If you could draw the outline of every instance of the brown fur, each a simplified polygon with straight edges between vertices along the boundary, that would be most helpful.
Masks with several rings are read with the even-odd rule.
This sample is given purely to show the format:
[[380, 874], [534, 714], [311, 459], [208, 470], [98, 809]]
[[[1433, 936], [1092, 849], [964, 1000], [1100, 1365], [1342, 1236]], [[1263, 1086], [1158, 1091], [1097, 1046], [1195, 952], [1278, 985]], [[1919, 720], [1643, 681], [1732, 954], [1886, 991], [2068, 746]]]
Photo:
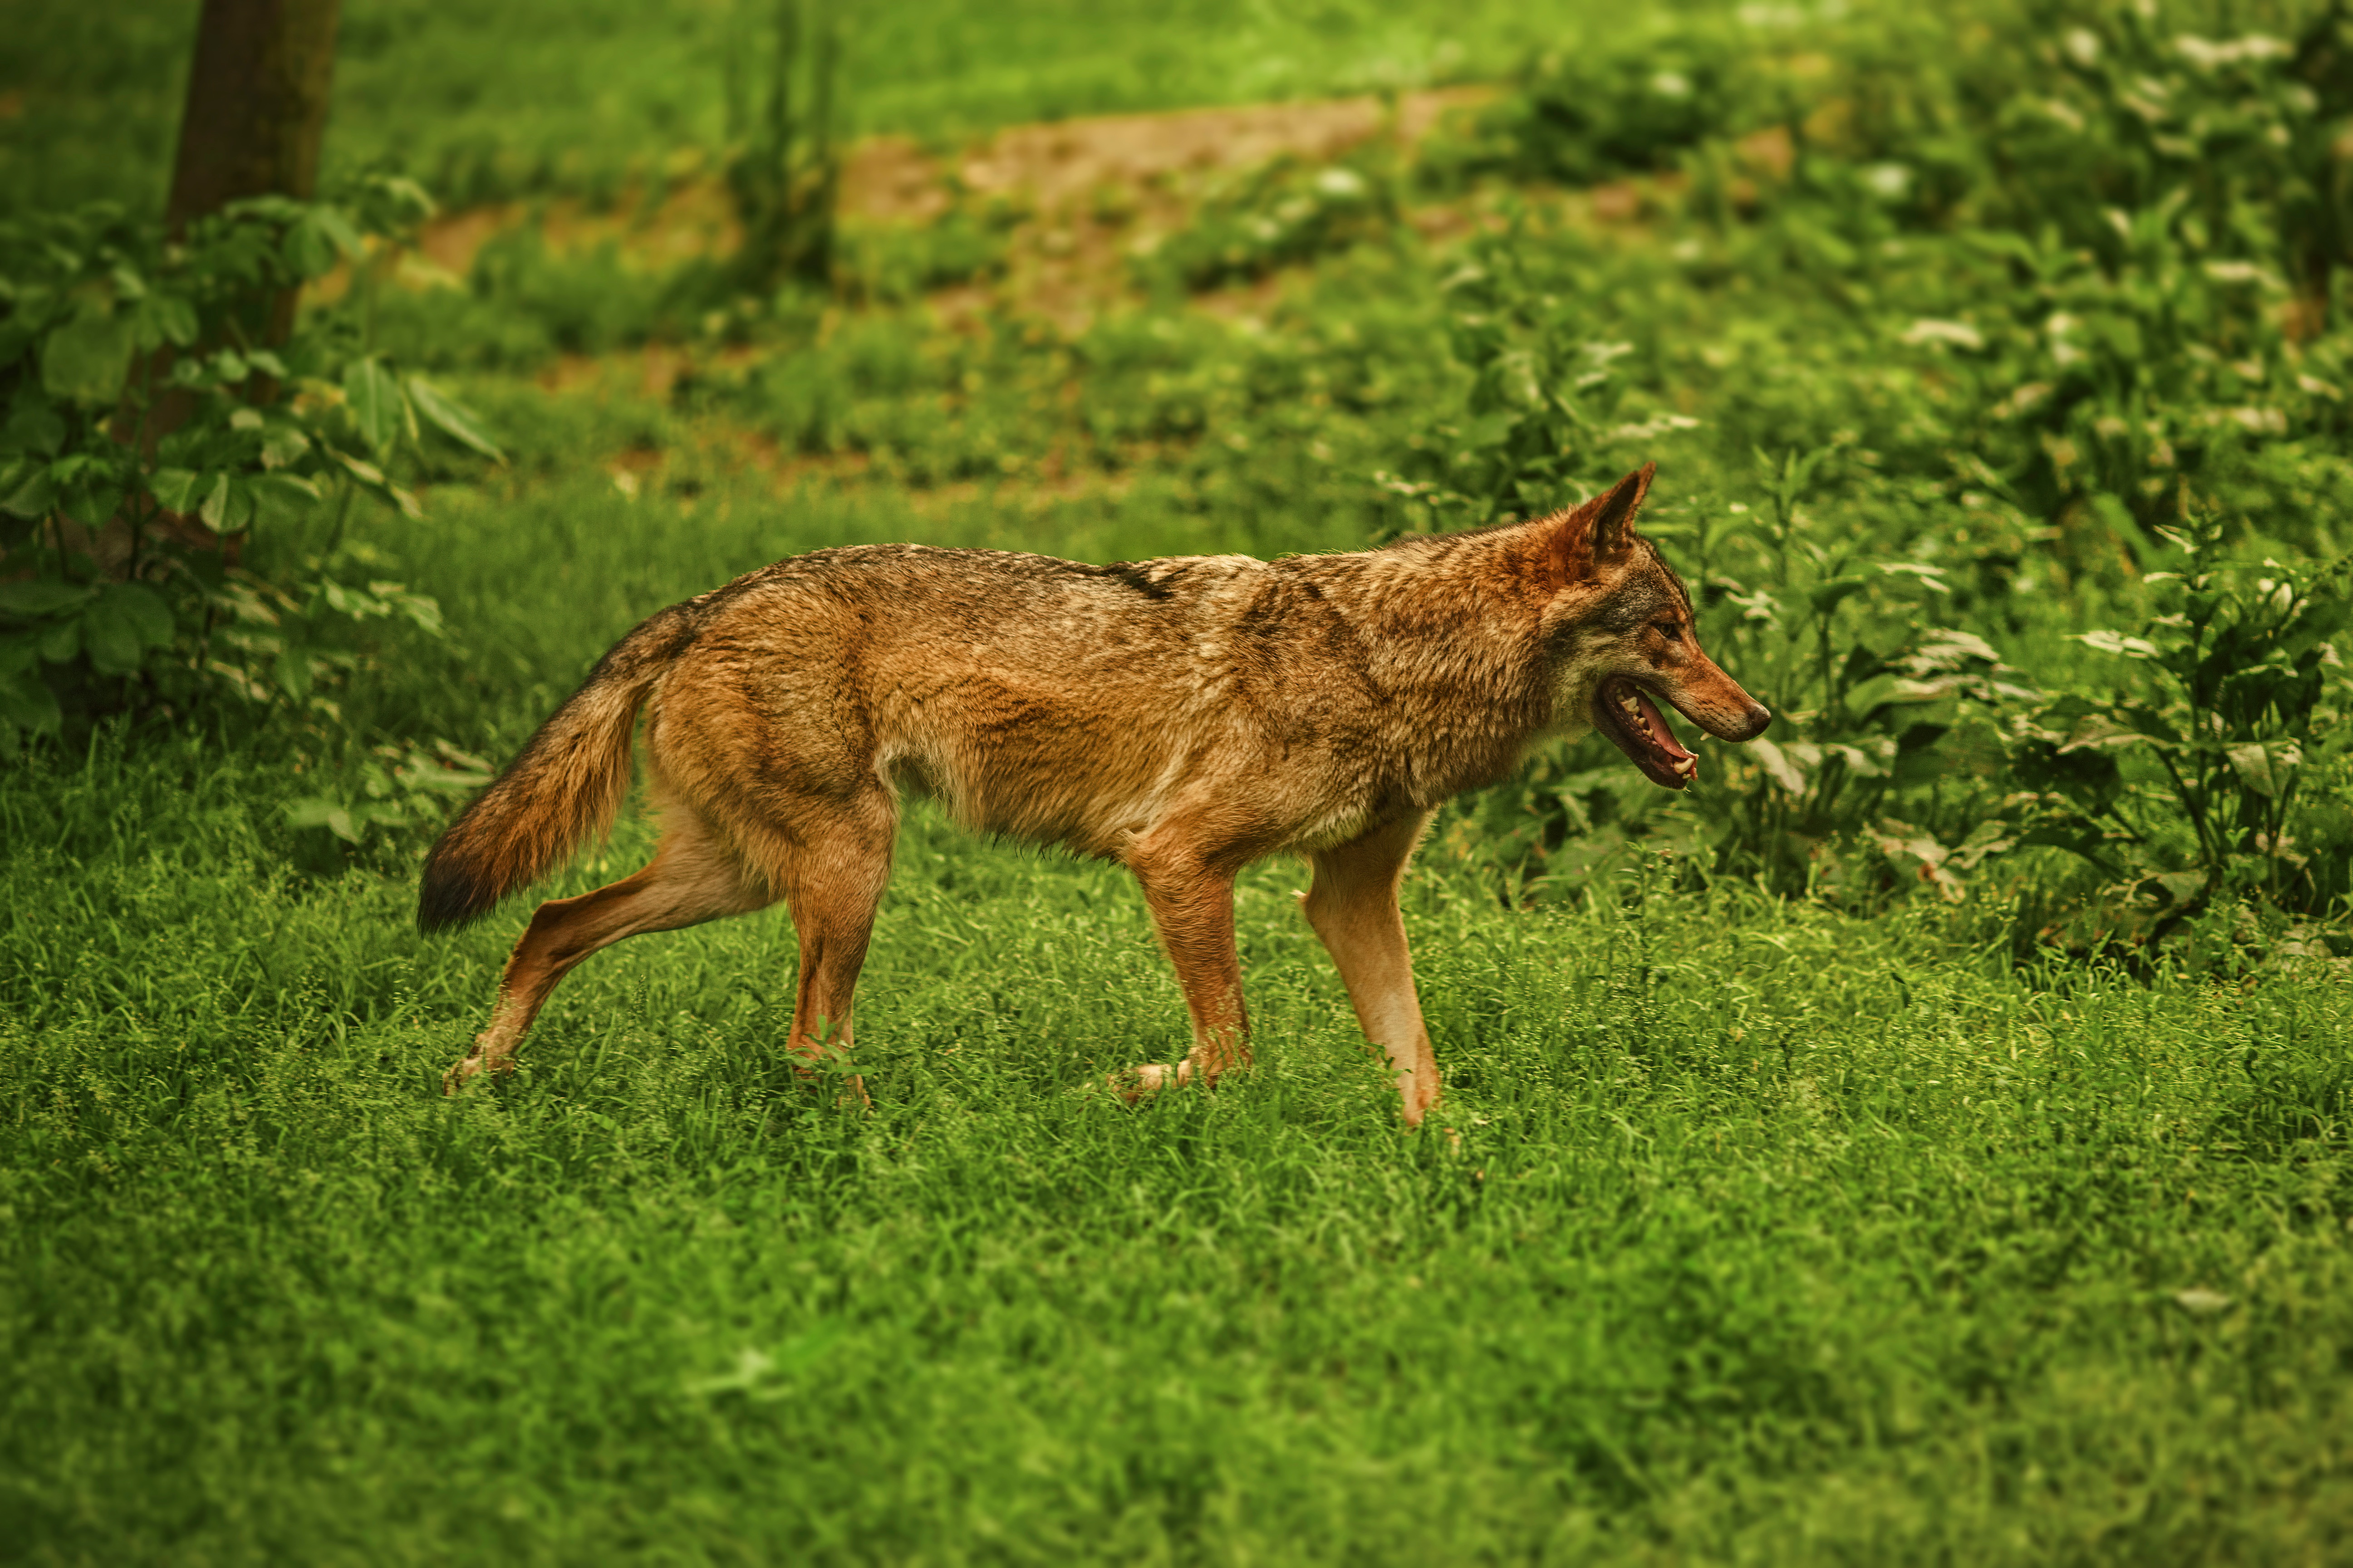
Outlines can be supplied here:
[[[1513, 771], [1540, 736], [1583, 731], [1628, 679], [1724, 739], [1750, 739], [1768, 716], [1696, 648], [1684, 589], [1631, 523], [1652, 474], [1648, 467], [1580, 509], [1544, 520], [1356, 553], [1265, 562], [1229, 555], [1094, 566], [1038, 556], [893, 545], [823, 551], [782, 562], [653, 617], [625, 638], [431, 851], [419, 903], [427, 930], [475, 919], [607, 824], [627, 787], [632, 719], [647, 704], [647, 751], [667, 830], [653, 862], [622, 882], [541, 907], [510, 959], [491, 1023], [448, 1082], [503, 1068], [548, 994], [569, 968], [612, 941], [786, 901], [801, 943], [800, 987], [789, 1045], [805, 1058], [849, 1046], [852, 992], [889, 869], [902, 789], [933, 793], [963, 825], [1121, 861], [1136, 875], [1192, 1013], [1196, 1045], [1176, 1077], [1210, 1079], [1250, 1058], [1232, 916], [1232, 879], [1250, 860], [1290, 850], [1314, 864], [1303, 911], [1337, 964], [1366, 1035], [1388, 1053], [1410, 1123], [1437, 1101], [1440, 1079], [1416, 1000], [1397, 892], [1415, 842], [1440, 802]], [[1680, 788], [1683, 774], [1611, 731], [1651, 776]], [[1159, 1086], [1165, 1069], [1145, 1066], [1122, 1079], [1134, 1091]]]

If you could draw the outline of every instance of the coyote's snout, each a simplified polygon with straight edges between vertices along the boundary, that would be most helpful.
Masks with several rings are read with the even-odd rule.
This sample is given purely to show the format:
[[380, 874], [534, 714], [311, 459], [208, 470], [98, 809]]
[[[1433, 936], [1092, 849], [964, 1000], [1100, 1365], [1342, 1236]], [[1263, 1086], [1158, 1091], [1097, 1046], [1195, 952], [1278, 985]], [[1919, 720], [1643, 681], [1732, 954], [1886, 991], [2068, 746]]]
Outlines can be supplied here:
[[1176, 1072], [1145, 1065], [1119, 1076], [1132, 1092], [1248, 1062], [1248, 1026], [1234, 941], [1232, 880], [1248, 862], [1288, 850], [1314, 866], [1303, 910], [1335, 960], [1366, 1035], [1387, 1052], [1411, 1124], [1437, 1100], [1440, 1082], [1416, 996], [1397, 893], [1411, 852], [1439, 804], [1511, 772], [1539, 737], [1599, 727], [1658, 784], [1683, 789], [1699, 773], [1661, 704], [1724, 741], [1753, 739], [1770, 717], [1697, 647], [1689, 595], [1632, 521], [1653, 476], [1648, 466], [1583, 507], [1541, 520], [1330, 557], [1183, 557], [1099, 567], [1038, 556], [893, 545], [824, 551], [776, 563], [653, 616], [626, 637], [432, 849], [422, 881], [418, 923], [428, 931], [473, 921], [609, 825], [629, 784], [631, 738], [640, 707], [664, 835], [652, 862], [620, 882], [540, 907], [508, 963], [491, 1022], [447, 1085], [503, 1067], [563, 974], [614, 941], [786, 902], [799, 942], [798, 993], [788, 1047], [807, 1059], [851, 1044], [851, 998], [890, 865], [902, 791], [934, 794], [962, 824], [1120, 861], [1134, 872], [1188, 1003], [1195, 1044]]

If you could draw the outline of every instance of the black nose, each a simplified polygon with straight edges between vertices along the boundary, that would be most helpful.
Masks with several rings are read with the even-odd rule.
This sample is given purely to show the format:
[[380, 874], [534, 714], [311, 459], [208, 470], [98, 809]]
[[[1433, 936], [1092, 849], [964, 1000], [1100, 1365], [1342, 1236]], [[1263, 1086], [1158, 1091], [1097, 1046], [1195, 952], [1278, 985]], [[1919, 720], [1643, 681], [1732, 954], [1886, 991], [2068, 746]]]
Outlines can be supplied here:
[[1769, 725], [1772, 716], [1769, 710], [1761, 704], [1752, 702], [1745, 721], [1745, 732], [1738, 738], [1743, 741], [1752, 740], [1762, 733]]

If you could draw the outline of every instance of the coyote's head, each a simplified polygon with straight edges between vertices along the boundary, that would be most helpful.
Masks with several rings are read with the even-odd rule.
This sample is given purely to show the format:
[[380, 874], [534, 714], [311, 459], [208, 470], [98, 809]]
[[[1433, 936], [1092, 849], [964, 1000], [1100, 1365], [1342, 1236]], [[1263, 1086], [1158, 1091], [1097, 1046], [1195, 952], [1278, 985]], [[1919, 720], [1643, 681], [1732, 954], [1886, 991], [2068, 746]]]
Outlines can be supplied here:
[[1662, 701], [1718, 739], [1745, 742], [1765, 731], [1771, 715], [1712, 661], [1698, 647], [1690, 596], [1651, 543], [1634, 531], [1633, 521], [1652, 479], [1655, 465], [1646, 465], [1605, 494], [1540, 524], [1544, 576], [1553, 592], [1543, 616], [1547, 646], [1556, 650], [1560, 716], [1577, 728], [1586, 720], [1615, 742], [1652, 781], [1667, 788], [1684, 789], [1698, 774], [1699, 759], [1680, 744], [1659, 708]]

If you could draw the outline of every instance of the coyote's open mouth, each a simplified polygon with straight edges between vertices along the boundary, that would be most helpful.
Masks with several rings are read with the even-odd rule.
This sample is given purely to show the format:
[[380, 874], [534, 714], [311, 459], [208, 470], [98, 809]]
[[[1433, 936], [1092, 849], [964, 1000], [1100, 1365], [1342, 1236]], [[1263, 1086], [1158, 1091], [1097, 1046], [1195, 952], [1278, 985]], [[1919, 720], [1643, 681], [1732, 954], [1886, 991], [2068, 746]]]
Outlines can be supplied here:
[[1653, 783], [1671, 789], [1683, 790], [1698, 776], [1699, 758], [1681, 745], [1661, 710], [1649, 693], [1630, 678], [1611, 675], [1601, 681], [1594, 700], [1595, 724], [1613, 740]]

